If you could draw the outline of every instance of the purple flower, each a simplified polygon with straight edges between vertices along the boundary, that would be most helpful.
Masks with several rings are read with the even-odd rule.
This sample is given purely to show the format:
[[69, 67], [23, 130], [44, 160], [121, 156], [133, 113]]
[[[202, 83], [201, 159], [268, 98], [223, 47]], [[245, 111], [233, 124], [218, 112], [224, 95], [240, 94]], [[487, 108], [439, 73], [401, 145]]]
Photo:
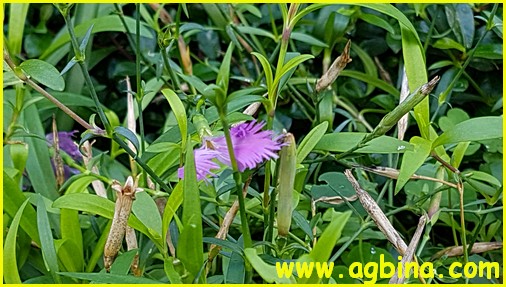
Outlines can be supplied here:
[[[75, 143], [72, 138], [72, 137], [79, 131], [75, 130], [70, 132], [58, 132], [58, 141], [60, 150], [62, 150], [72, 157], [74, 161], [80, 161], [82, 158], [81, 154], [78, 149], [77, 145]], [[79, 173], [79, 171], [64, 164], [64, 177], [68, 179], [71, 175]], [[53, 133], [46, 134], [46, 139], [49, 146], [53, 146], [54, 140]], [[53, 171], [55, 171], [55, 163], [51, 159], [51, 164], [53, 168]]]
[[[277, 153], [283, 145], [280, 141], [281, 137], [275, 137], [274, 132], [269, 130], [263, 131], [264, 123], [258, 123], [253, 121], [248, 123], [242, 123], [230, 129], [231, 139], [235, 157], [238, 165], [238, 169], [242, 172], [247, 169], [252, 169], [265, 160], [274, 159], [278, 157]], [[218, 136], [204, 139], [205, 144], [200, 148], [194, 151], [197, 176], [197, 180], [206, 179], [207, 175], [216, 176], [212, 171], [220, 168], [216, 160], [231, 167], [231, 163], [225, 136]], [[183, 168], [178, 169], [178, 176], [183, 179], [184, 173]]]
[[[81, 154], [78, 149], [77, 145], [75, 143], [72, 138], [76, 132], [79, 132], [76, 130], [69, 132], [58, 132], [58, 136], [59, 148], [64, 151], [69, 155], [76, 161], [80, 160], [82, 158]], [[46, 136], [46, 140], [51, 147], [54, 143], [53, 133], [48, 133]]]
[[[215, 170], [220, 168], [218, 164], [212, 160], [219, 156], [217, 151], [210, 149], [208, 149], [204, 146], [195, 150], [194, 154], [196, 166], [197, 180], [207, 179], [205, 178], [208, 175], [217, 176], [210, 170]], [[184, 168], [182, 167], [178, 169], [178, 174], [179, 178], [184, 178]]]

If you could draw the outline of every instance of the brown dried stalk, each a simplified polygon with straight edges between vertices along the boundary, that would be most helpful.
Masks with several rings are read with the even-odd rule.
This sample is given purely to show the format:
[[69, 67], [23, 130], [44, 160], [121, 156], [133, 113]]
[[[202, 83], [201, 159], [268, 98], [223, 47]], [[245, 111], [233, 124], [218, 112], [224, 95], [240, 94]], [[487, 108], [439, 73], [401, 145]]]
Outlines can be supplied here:
[[[503, 244], [502, 242], [477, 242], [479, 243], [474, 243], [470, 253], [472, 254], [483, 253], [489, 251], [500, 249], [502, 248]], [[464, 254], [463, 246], [456, 246], [452, 247], [448, 247], [438, 252], [431, 257], [430, 261], [433, 261], [443, 256], [451, 257], [460, 256]], [[470, 246], [468, 245], [467, 249]]]
[[318, 93], [325, 89], [333, 83], [336, 79], [340, 73], [346, 66], [346, 65], [352, 61], [350, 54], [351, 40], [348, 41], [344, 49], [342, 54], [338, 57], [336, 59], [329, 68], [316, 83], [316, 92]]
[[[320, 197], [317, 199], [312, 199], [311, 204], [312, 217], [313, 219], [316, 215], [316, 203], [320, 202], [324, 202], [324, 203], [337, 205], [345, 202], [349, 202], [354, 201], [358, 199], [358, 197], [356, 194], [349, 197], [333, 196], [324, 196]], [[315, 246], [317, 241], [316, 235], [317, 231], [317, 227], [316, 226], [312, 228], [313, 238], [313, 246]]]
[[[416, 233], [410, 244], [410, 250], [397, 231], [392, 225], [386, 216], [376, 202], [366, 191], [362, 189], [358, 182], [354, 177], [350, 169], [346, 169], [344, 173], [348, 180], [352, 185], [357, 194], [362, 205], [366, 211], [376, 224], [380, 230], [393, 245], [400, 255], [406, 258], [406, 262], [402, 263], [404, 264], [413, 257], [414, 251], [418, 243], [423, 228], [418, 228], [422, 230], [416, 230], [420, 233], [417, 238]], [[417, 275], [418, 279], [423, 283], [425, 283], [424, 277]], [[423, 225], [425, 225], [425, 217], [423, 220]], [[408, 250], [413, 253], [409, 255]]]
[[[387, 167], [378, 166], [370, 167], [358, 165], [353, 165], [354, 167], [363, 169], [364, 170], [383, 176], [394, 179], [397, 179], [399, 175], [399, 170]], [[410, 179], [421, 180], [427, 180], [444, 184], [453, 188], [457, 189], [457, 185], [453, 183], [436, 178], [429, 177], [415, 174], [413, 174], [410, 178]]]
[[[393, 277], [389, 281], [390, 284], [400, 284], [404, 283], [405, 277], [406, 264], [413, 261], [413, 257], [417, 248], [419, 242], [427, 220], [427, 217], [424, 215], [420, 217], [418, 225], [414, 235], [413, 236], [406, 252], [403, 257], [401, 261], [402, 267], [403, 272], [401, 272], [401, 277], [397, 277], [399, 272], [395, 272]], [[419, 278], [423, 278], [420, 275]]]
[[115, 210], [113, 219], [109, 234], [104, 249], [104, 265], [107, 271], [110, 271], [110, 268], [121, 247], [124, 236], [126, 232], [128, 219], [131, 212], [132, 205], [135, 198], [135, 193], [138, 191], [137, 186], [137, 178], [134, 183], [133, 177], [129, 176], [124, 186], [121, 186], [115, 179], [110, 187], [117, 192], [117, 198], [115, 206]]
[[403, 255], [406, 253], [407, 248], [406, 244], [397, 231], [392, 225], [381, 209], [373, 198], [364, 190], [360, 186], [358, 182], [354, 177], [350, 169], [346, 169], [344, 173], [348, 180], [352, 185], [357, 194], [360, 201], [364, 208], [371, 217], [378, 227], [386, 237], [393, 245], [400, 254]]
[[65, 180], [64, 171], [64, 166], [62, 158], [60, 154], [59, 143], [59, 139], [55, 115], [53, 114], [52, 124], [53, 142], [54, 153], [53, 158], [53, 163], [55, 168], [56, 174], [56, 180], [57, 186], [58, 188], [62, 186]]

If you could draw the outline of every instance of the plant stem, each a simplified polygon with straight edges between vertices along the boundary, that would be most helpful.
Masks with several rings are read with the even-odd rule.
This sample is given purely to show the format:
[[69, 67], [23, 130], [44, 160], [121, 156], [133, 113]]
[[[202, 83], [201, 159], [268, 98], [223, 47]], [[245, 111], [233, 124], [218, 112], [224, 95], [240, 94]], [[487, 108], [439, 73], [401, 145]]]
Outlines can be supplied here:
[[67, 13], [63, 15], [70, 37], [76, 59], [80, 66], [87, 85], [101, 121], [104, 126], [106, 131], [109, 135], [112, 133], [111, 126], [107, 118], [100, 102], [96, 93], [94, 86], [87, 68], [87, 65], [85, 61], [85, 55], [81, 52], [73, 26], [71, 20], [70, 13]]
[[104, 131], [96, 128], [92, 126], [87, 122], [76, 114], [53, 96], [47, 92], [40, 86], [29, 78], [25, 76], [22, 72], [15, 72], [20, 69], [15, 65], [10, 56], [4, 45], [4, 60], [13, 71], [16, 76], [21, 80], [38, 92], [43, 95], [43, 96], [54, 104], [73, 119], [82, 126], [86, 129], [93, 130], [97, 134], [104, 134]]
[[[142, 101], [144, 93], [141, 84], [141, 67], [140, 62], [142, 53], [140, 49], [140, 3], [136, 3], [137, 16], [136, 19], [136, 98], [138, 109], [139, 130], [140, 138], [140, 151], [137, 152], [139, 156], [145, 153], [145, 138], [143, 116], [142, 105]], [[145, 186], [147, 185], [147, 177], [146, 173], [142, 173], [142, 181]]]
[[[252, 241], [249, 229], [247, 214], [246, 213], [245, 200], [242, 193], [242, 177], [239, 171], [233, 148], [229, 127], [226, 118], [226, 114], [223, 109], [220, 110], [220, 116], [226, 141], [233, 173], [233, 175], [236, 185], [236, 190], [238, 198], [240, 214], [242, 231], [244, 240], [244, 248], [252, 248]], [[246, 283], [251, 282], [252, 270], [252, 266], [246, 259], [245, 263], [246, 275]]]
[[119, 138], [117, 134], [113, 133], [112, 136], [113, 140], [117, 142], [147, 173], [160, 185], [162, 189], [163, 189], [167, 192], [170, 192], [171, 188], [169, 188], [165, 182], [159, 178], [153, 170], [132, 151], [124, 141]]

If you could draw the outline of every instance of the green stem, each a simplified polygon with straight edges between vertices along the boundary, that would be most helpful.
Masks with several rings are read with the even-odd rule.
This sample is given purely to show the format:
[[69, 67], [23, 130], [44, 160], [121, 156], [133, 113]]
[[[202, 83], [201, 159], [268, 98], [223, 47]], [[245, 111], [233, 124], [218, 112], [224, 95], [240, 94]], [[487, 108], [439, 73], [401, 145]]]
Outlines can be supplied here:
[[[120, 4], [114, 3], [115, 7], [118, 11], [118, 15], [122, 24], [126, 31], [127, 41], [128, 39], [129, 44], [134, 51], [136, 46], [131, 36], [131, 32], [125, 21], [121, 6], [118, 5]], [[156, 70], [151, 65], [147, 65], [148, 68], [155, 74], [156, 74]], [[149, 63], [146, 59], [143, 54], [140, 54], [141, 58], [144, 63]], [[170, 85], [167, 80], [162, 77], [161, 76], [161, 80], [168, 86], [170, 86]]]
[[[142, 103], [143, 95], [143, 90], [141, 84], [141, 64], [140, 62], [142, 54], [140, 47], [140, 3], [136, 3], [137, 16], [136, 19], [136, 55], [136, 98], [138, 109], [139, 130], [140, 138], [140, 150], [138, 153], [138, 157], [145, 153], [145, 137], [143, 117]], [[147, 186], [147, 177], [146, 173], [142, 173], [142, 181], [144, 184], [144, 186]]]
[[[244, 248], [250, 248], [253, 246], [248, 223], [248, 218], [246, 212], [245, 201], [244, 197], [242, 193], [242, 177], [239, 171], [236, 159], [233, 148], [229, 127], [226, 118], [226, 113], [222, 110], [220, 112], [220, 116], [226, 141], [233, 173], [233, 175], [236, 185], [236, 190], [238, 198], [242, 230], [244, 241]], [[245, 262], [246, 276], [246, 283], [251, 282], [252, 270], [252, 265], [247, 261]]]
[[99, 100], [92, 81], [85, 61], [85, 57], [80, 50], [76, 35], [71, 21], [70, 13], [67, 13], [63, 15], [70, 37], [76, 59], [80, 66], [87, 85], [101, 121], [104, 126], [106, 131], [109, 135], [112, 133], [111, 126], [106, 116], [101, 104]]
[[180, 87], [180, 83], [173, 70], [171, 66], [170, 65], [169, 59], [167, 55], [170, 48], [173, 44], [174, 40], [174, 38], [169, 45], [168, 47], [164, 47], [160, 45], [160, 50], [165, 67], [167, 70], [171, 79], [174, 88], [176, 88]]
[[473, 58], [474, 54], [481, 43], [482, 41], [491, 29], [488, 28], [490, 21], [494, 18], [495, 12], [494, 12], [497, 7], [497, 3], [496, 5], [494, 5], [493, 11], [490, 16], [489, 22], [487, 24], [487, 28], [485, 31], [477, 41], [475, 46], [468, 55], [467, 59], [458, 71], [456, 76], [452, 79], [451, 83], [447, 86], [446, 90], [438, 97], [441, 99], [446, 99], [447, 96], [460, 78], [466, 68], [470, 63]]
[[119, 138], [117, 134], [113, 133], [112, 136], [113, 140], [117, 142], [148, 174], [167, 192], [170, 192], [171, 190], [164, 181], [160, 179], [152, 169], [132, 151], [124, 141]]

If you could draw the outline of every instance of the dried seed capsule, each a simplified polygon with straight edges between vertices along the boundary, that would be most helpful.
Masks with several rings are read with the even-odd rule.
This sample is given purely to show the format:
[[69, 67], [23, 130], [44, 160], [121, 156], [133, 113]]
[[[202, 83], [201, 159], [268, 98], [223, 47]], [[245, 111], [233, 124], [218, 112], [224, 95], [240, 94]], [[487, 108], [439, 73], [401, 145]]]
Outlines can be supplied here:
[[127, 226], [127, 222], [131, 211], [133, 200], [135, 200], [135, 195], [137, 182], [134, 183], [132, 177], [130, 176], [123, 187], [116, 181], [112, 184], [112, 188], [117, 191], [118, 195], [115, 206], [115, 210], [112, 224], [104, 249], [104, 265], [107, 271], [109, 271], [111, 266], [121, 247], [123, 239], [124, 238]]
[[278, 202], [277, 219], [278, 235], [282, 237], [286, 237], [290, 229], [292, 214], [292, 194], [294, 189], [294, 185], [296, 170], [296, 145], [294, 137], [291, 133], [286, 133], [284, 140], [285, 144], [280, 151], [279, 168]]

